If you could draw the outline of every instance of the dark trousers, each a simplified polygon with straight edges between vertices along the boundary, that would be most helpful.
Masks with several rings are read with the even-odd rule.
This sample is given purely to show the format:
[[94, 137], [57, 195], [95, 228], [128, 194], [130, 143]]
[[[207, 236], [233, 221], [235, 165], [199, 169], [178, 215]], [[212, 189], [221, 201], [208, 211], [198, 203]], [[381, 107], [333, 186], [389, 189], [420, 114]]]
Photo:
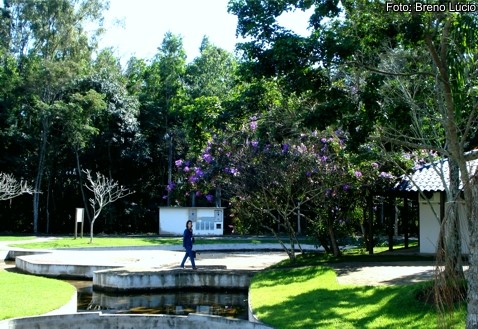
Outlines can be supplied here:
[[195, 264], [194, 256], [192, 248], [186, 248], [186, 252], [180, 266], [183, 267], [184, 267], [186, 261], [189, 256], [193, 269], [194, 268], [196, 267]]

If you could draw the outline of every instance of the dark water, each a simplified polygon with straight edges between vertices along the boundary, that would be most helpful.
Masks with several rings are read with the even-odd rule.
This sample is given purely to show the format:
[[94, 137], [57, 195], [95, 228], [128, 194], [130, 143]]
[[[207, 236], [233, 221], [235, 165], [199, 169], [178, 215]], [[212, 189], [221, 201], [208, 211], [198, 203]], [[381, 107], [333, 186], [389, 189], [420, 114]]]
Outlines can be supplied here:
[[93, 291], [91, 281], [68, 281], [76, 286], [78, 293], [77, 297], [78, 301], [78, 312], [91, 311], [101, 311], [105, 313], [142, 314], [188, 315], [190, 313], [197, 313], [222, 316], [248, 320], [248, 308], [247, 291], [221, 292], [211, 292], [203, 291], [199, 292], [175, 291], [156, 293], [128, 294], [115, 294]]

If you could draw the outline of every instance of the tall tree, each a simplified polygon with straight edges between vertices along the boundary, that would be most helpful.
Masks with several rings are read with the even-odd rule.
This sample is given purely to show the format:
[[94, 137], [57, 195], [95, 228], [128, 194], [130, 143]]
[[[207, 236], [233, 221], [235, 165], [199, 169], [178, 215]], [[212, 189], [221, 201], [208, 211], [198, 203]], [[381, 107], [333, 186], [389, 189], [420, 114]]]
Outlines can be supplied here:
[[[476, 81], [476, 14], [467, 10], [472, 3], [467, 0], [461, 11], [448, 11], [448, 8], [464, 4], [453, 1], [447, 4], [433, 0], [432, 5], [444, 7], [439, 12], [428, 10], [414, 10], [421, 4], [411, 1], [403, 4], [413, 10], [402, 12], [394, 8], [391, 2], [349, 1], [278, 1], [232, 0], [229, 4], [230, 11], [238, 16], [238, 34], [253, 39], [242, 46], [247, 55], [274, 73], [285, 67], [280, 61], [271, 61], [274, 53], [281, 59], [288, 59], [280, 50], [283, 40], [295, 35], [277, 24], [277, 17], [288, 10], [313, 8], [313, 13], [309, 20], [311, 32], [309, 37], [296, 43], [300, 49], [312, 51], [295, 52], [297, 67], [292, 67], [292, 71], [296, 72], [311, 66], [323, 67], [330, 75], [329, 91], [344, 90], [345, 98], [326, 97], [325, 102], [345, 115], [335, 117], [351, 132], [361, 131], [364, 138], [373, 131], [375, 124], [393, 126], [394, 131], [386, 136], [388, 150], [391, 143], [410, 148], [435, 150], [448, 159], [450, 167], [448, 180], [444, 238], [445, 270], [444, 277], [448, 287], [457, 292], [463, 275], [457, 226], [460, 188], [462, 184], [470, 239], [477, 230], [475, 215], [472, 208], [473, 201], [470, 177], [466, 162], [473, 155], [464, 153], [474, 146], [476, 114], [476, 95], [472, 81]], [[470, 246], [470, 278], [468, 282], [468, 310], [467, 327], [474, 328], [478, 327], [477, 287], [478, 259], [476, 246], [473, 242]], [[334, 99], [349, 100], [356, 113], [366, 113], [359, 122], [351, 111], [342, 112], [345, 104]], [[387, 57], [395, 57], [398, 70], [391, 71], [384, 65]], [[391, 90], [402, 95], [391, 100], [395, 106], [383, 106]], [[379, 92], [385, 80], [389, 83], [388, 94]]]
[[210, 43], [207, 37], [204, 37], [200, 48], [200, 55], [188, 64], [185, 79], [187, 91], [188, 104], [182, 107], [182, 126], [184, 131], [190, 154], [193, 157], [198, 156], [201, 150], [206, 146], [206, 142], [219, 130], [223, 129], [225, 125], [225, 114], [228, 100], [231, 98], [230, 91], [236, 83], [237, 73], [237, 63], [233, 55], [222, 49], [217, 47]]
[[186, 76], [186, 81], [189, 95], [194, 99], [203, 96], [209, 97], [214, 96], [220, 97], [227, 94], [230, 89], [234, 86], [236, 78], [237, 62], [233, 55], [222, 49], [212, 44], [207, 37], [204, 37], [200, 47], [200, 55], [187, 65]]
[[[63, 87], [82, 74], [91, 54], [91, 46], [90, 39], [83, 27], [86, 22], [100, 19], [105, 3], [99, 0], [71, 1], [65, 0], [43, 1], [17, 1], [5, 1], [5, 10], [7, 14], [1, 18], [8, 21], [0, 25], [8, 30], [1, 33], [7, 36], [9, 51], [17, 58], [20, 75], [23, 79], [23, 106], [15, 109], [32, 122], [35, 121], [38, 134], [37, 139], [38, 156], [34, 189], [40, 192], [46, 168], [46, 163], [48, 152], [48, 140], [50, 136], [52, 124], [56, 117], [57, 108], [55, 104], [62, 96]], [[38, 233], [38, 226], [40, 199], [40, 193], [35, 193], [33, 203], [33, 232]]]
[[[144, 86], [139, 96], [141, 104], [140, 122], [148, 147], [147, 151], [151, 167], [150, 177], [152, 178], [149, 184], [153, 185], [153, 191], [159, 192], [157, 188], [163, 189], [169, 184], [172, 165], [173, 148], [180, 144], [182, 134], [178, 128], [181, 107], [184, 101], [185, 89], [186, 55], [181, 38], [169, 32], [164, 35], [163, 41], [151, 63], [144, 71]], [[167, 204], [171, 203], [168, 197]]]
[[461, 296], [461, 283], [464, 278], [462, 263], [462, 249], [459, 204], [464, 200], [469, 239], [470, 267], [467, 279], [468, 285], [468, 303], [467, 328], [476, 328], [478, 324], [478, 307], [476, 307], [478, 295], [478, 286], [474, 283], [478, 277], [478, 249], [476, 243], [472, 240], [478, 227], [474, 205], [472, 179], [475, 173], [469, 171], [468, 161], [476, 157], [475, 152], [466, 152], [476, 146], [476, 132], [475, 123], [478, 117], [476, 95], [472, 81], [476, 80], [476, 61], [478, 53], [474, 45], [478, 40], [478, 20], [475, 14], [461, 13], [459, 15], [449, 12], [439, 14], [430, 12], [419, 16], [410, 14], [408, 24], [419, 22], [421, 28], [414, 31], [414, 37], [406, 43], [403, 51], [389, 52], [389, 60], [383, 60], [383, 70], [391, 73], [387, 82], [386, 90], [391, 91], [407, 104], [414, 124], [412, 138], [404, 138], [393, 130], [389, 130], [385, 137], [386, 140], [412, 148], [435, 150], [448, 161], [448, 176], [443, 172], [447, 200], [442, 226], [443, 244], [439, 243], [438, 254], [444, 256], [444, 274], [436, 277], [446, 280], [437, 284], [437, 295], [446, 301], [448, 296]]

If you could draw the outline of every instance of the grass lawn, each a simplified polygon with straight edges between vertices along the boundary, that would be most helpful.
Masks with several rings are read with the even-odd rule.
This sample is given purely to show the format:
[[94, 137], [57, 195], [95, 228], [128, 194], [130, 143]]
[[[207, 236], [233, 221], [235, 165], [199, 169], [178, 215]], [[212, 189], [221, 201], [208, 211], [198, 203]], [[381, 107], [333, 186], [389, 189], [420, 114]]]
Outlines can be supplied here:
[[11, 318], [38, 315], [52, 311], [59, 308], [68, 303], [76, 291], [75, 287], [63, 281], [36, 276], [14, 273], [3, 270], [0, 270], [0, 308], [0, 320]]
[[[374, 250], [376, 255], [366, 255], [361, 248], [346, 251], [341, 258], [333, 258], [324, 254], [309, 253], [299, 257], [295, 264], [286, 261], [256, 275], [253, 280], [250, 291], [250, 301], [255, 313], [259, 319], [277, 329], [294, 328], [338, 328], [342, 329], [357, 328], [437, 328], [439, 322], [447, 328], [465, 328], [466, 304], [458, 304], [453, 316], [439, 319], [433, 306], [420, 301], [416, 297], [428, 284], [420, 284], [401, 286], [366, 286], [338, 285], [335, 273], [327, 264], [333, 262], [389, 261], [400, 260], [430, 260], [434, 258], [411, 255], [401, 255], [379, 254], [386, 249], [378, 247]], [[40, 314], [53, 310], [65, 304], [71, 297], [75, 290], [72, 286], [61, 281], [33, 276], [0, 271], [0, 285], [9, 288], [0, 290], [0, 319]], [[176, 245], [181, 243], [181, 238], [135, 237], [95, 237], [92, 244], [88, 244], [89, 238], [77, 239], [67, 237], [41, 242], [23, 243], [17, 245], [24, 248], [61, 248], [119, 246]], [[272, 239], [250, 238], [198, 238], [197, 244], [228, 243], [265, 243], [276, 242]], [[19, 238], [0, 237], [0, 241], [13, 241]]]
[[[9, 246], [30, 249], [44, 249], [67, 248], [85, 248], [104, 247], [127, 246], [147, 246], [170, 245], [182, 245], [182, 237], [98, 237], [94, 237], [91, 245], [89, 237], [84, 236], [83, 238], [63, 237], [46, 241], [30, 242], [24, 242], [17, 244], [12, 244]], [[252, 244], [277, 243], [277, 240], [269, 238], [242, 238], [244, 237], [232, 238], [202, 237], [196, 237], [195, 245], [220, 244]], [[14, 241], [15, 237], [3, 237], [7, 239], [3, 241]], [[2, 241], [2, 236], [0, 239]]]
[[4, 236], [0, 235], [0, 242], [9, 241], [13, 241], [28, 240], [32, 240], [36, 238], [35, 236]]
[[[446, 321], [446, 328], [465, 328], [466, 307], [464, 303], [458, 305], [455, 313], [443, 319], [438, 317], [434, 307], [419, 300], [415, 296], [431, 283], [397, 286], [369, 286], [339, 285], [334, 271], [325, 265], [320, 265], [321, 260], [313, 260], [312, 257], [323, 258], [316, 255], [302, 261], [301, 266], [293, 268], [286, 262], [269, 270], [260, 273], [255, 276], [251, 285], [250, 294], [250, 301], [255, 314], [262, 321], [277, 329], [294, 328], [338, 328], [342, 329], [359, 328], [438, 328], [438, 323], [442, 324]], [[314, 263], [307, 267], [306, 263]]]

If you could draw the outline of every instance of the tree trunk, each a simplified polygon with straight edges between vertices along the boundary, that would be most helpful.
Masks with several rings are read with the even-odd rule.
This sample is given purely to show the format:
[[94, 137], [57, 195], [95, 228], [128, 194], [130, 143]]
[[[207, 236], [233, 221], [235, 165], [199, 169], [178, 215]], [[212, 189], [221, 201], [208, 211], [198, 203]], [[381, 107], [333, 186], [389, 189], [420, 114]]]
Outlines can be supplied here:
[[366, 237], [365, 235], [366, 243], [366, 247], [369, 254], [373, 254], [373, 249], [374, 245], [373, 238], [373, 199], [371, 193], [369, 192], [371, 191], [367, 192], [366, 201], [366, 208], [365, 213], [367, 214], [368, 211], [368, 215], [366, 215]]
[[444, 238], [445, 266], [445, 282], [451, 282], [464, 279], [464, 276], [461, 257], [461, 243], [459, 223], [459, 167], [453, 159], [449, 159], [449, 166], [450, 184], [445, 207]]
[[93, 218], [93, 219], [90, 224], [90, 239], [89, 244], [91, 244], [93, 240], [94, 230], [94, 225], [96, 218], [97, 217]]
[[[424, 40], [432, 59], [439, 74], [439, 79], [436, 79], [437, 86], [442, 93], [443, 101], [441, 112], [444, 119], [443, 123], [445, 130], [447, 149], [450, 154], [448, 160], [450, 180], [449, 189], [447, 192], [447, 206], [445, 209], [445, 239], [444, 243], [445, 259], [445, 277], [456, 277], [457, 274], [463, 277], [463, 271], [461, 261], [461, 243], [459, 237], [459, 230], [456, 231], [458, 224], [458, 205], [459, 185], [460, 179], [459, 174], [461, 170], [462, 179], [469, 177], [468, 176], [464, 154], [463, 144], [460, 140], [459, 128], [457, 124], [459, 121], [456, 117], [456, 112], [452, 89], [452, 84], [450, 79], [449, 64], [447, 61], [447, 53], [450, 31], [452, 24], [451, 19], [446, 19], [444, 22], [441, 39], [437, 47], [434, 42], [432, 34], [427, 33]], [[468, 184], [466, 178], [464, 183]]]
[[49, 234], [50, 230], [50, 214], [49, 210], [50, 208], [51, 190], [51, 175], [48, 175], [47, 173], [47, 182], [48, 180], [47, 189], [47, 194], [45, 211], [46, 213], [46, 226], [45, 233], [48, 234]]
[[271, 232], [282, 247], [289, 257], [289, 259], [293, 262], [295, 262], [296, 258], [294, 249], [289, 249], [286, 245], [280, 238], [277, 232], [271, 227], [267, 226], [263, 226], [263, 228], [267, 229]]
[[[478, 202], [472, 202], [471, 215], [468, 220], [469, 238], [469, 269], [467, 272], [467, 308], [466, 329], [474, 329], [478, 328]], [[475, 176], [471, 182], [471, 196], [472, 200], [478, 200], [478, 182], [476, 182], [477, 178]]]
[[445, 214], [440, 229], [440, 240], [438, 241], [436, 273], [434, 287], [435, 305], [440, 316], [442, 317], [443, 321], [447, 321], [447, 315], [454, 310], [456, 302], [463, 299], [463, 284], [465, 279], [462, 265], [461, 250], [461, 243], [459, 223], [460, 192], [459, 185], [459, 167], [454, 159], [448, 158], [449, 170], [449, 178], [450, 182], [446, 194]]
[[[478, 266], [475, 264], [478, 264], [478, 254], [477, 245], [476, 241], [478, 241], [478, 226], [478, 221], [477, 217], [478, 213], [478, 209], [475, 209], [474, 220], [474, 227], [473, 232], [470, 236], [469, 255], [469, 269], [467, 273], [467, 308], [466, 329], [474, 329], [478, 328]], [[475, 208], [478, 207], [478, 203], [475, 203]], [[478, 193], [474, 193], [477, 195], [474, 197], [478, 197]]]
[[405, 196], [403, 201], [404, 205], [402, 213], [402, 221], [404, 240], [404, 245], [405, 249], [408, 249], [409, 245], [409, 229], [408, 222], [409, 218], [408, 217], [409, 215], [408, 198]]
[[335, 257], [339, 257], [341, 254], [335, 235], [334, 228], [333, 230], [333, 225], [328, 225], [328, 229], [329, 237], [331, 242], [331, 246], [333, 254]]
[[388, 241], [388, 247], [389, 251], [393, 251], [394, 240], [394, 236], [395, 214], [395, 205], [391, 196], [386, 204], [386, 206], [387, 212], [386, 210], [386, 215], [388, 219], [387, 221]]
[[39, 157], [38, 161], [37, 174], [35, 179], [34, 188], [35, 193], [33, 193], [33, 233], [36, 234], [38, 233], [39, 209], [40, 196], [42, 179], [45, 167], [45, 159], [47, 148], [47, 142], [49, 127], [49, 120], [45, 116], [42, 120], [42, 124], [41, 141], [39, 152]]
[[332, 251], [327, 240], [327, 238], [326, 236], [322, 234], [318, 234], [317, 237], [318, 240], [324, 249], [327, 254], [333, 253], [332, 252]]
[[89, 206], [88, 201], [85, 194], [83, 181], [82, 177], [82, 172], [80, 164], [79, 156], [79, 152], [78, 148], [75, 147], [76, 164], [78, 173], [80, 191], [82, 196], [83, 203], [87, 219], [90, 224], [91, 222], [91, 216], [89, 210]]

